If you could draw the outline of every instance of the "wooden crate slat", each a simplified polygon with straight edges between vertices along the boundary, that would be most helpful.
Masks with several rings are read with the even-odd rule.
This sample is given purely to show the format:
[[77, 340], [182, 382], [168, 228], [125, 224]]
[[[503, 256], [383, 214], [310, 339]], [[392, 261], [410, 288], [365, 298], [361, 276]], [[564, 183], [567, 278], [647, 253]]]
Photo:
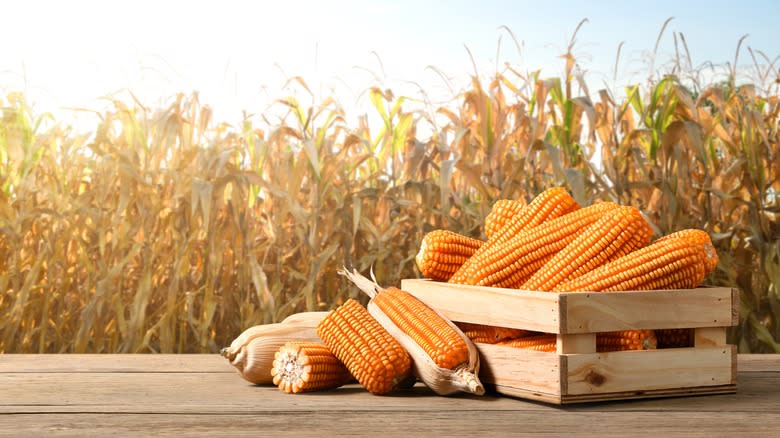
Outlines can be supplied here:
[[604, 293], [592, 293], [586, 292], [561, 294], [561, 333], [584, 333], [639, 329], [710, 327], [729, 326], [733, 324], [732, 309], [733, 294], [731, 288], [715, 287], [679, 290], [635, 291]]
[[527, 391], [560, 396], [561, 380], [561, 357], [555, 354], [488, 344], [476, 344], [480, 355], [480, 379], [484, 384], [497, 385], [506, 388], [521, 388]]
[[405, 279], [402, 283], [402, 288], [443, 313], [454, 321], [477, 323], [555, 333], [572, 334], [641, 329], [710, 327], [734, 326], [739, 321], [734, 317], [738, 302], [738, 294], [732, 288], [714, 287], [690, 289], [649, 291], [554, 293], [452, 284], [427, 280]]
[[686, 348], [587, 354], [565, 355], [562, 363], [565, 376], [564, 395], [611, 393], [641, 390], [669, 389], [688, 387], [717, 386], [733, 384], [733, 359], [736, 354], [735, 345], [716, 348]]
[[401, 288], [414, 295], [427, 304], [441, 312], [454, 321], [488, 324], [504, 327], [517, 328], [552, 333], [556, 333], [560, 330], [559, 317], [560, 308], [557, 294], [542, 292], [533, 292], [510, 289], [462, 285], [415, 279], [403, 279]]

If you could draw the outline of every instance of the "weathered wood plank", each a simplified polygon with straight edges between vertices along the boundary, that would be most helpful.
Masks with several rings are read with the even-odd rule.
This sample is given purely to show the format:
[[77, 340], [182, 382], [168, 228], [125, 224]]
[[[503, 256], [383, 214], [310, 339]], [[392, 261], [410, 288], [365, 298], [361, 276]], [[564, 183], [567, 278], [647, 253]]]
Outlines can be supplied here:
[[780, 391], [780, 356], [740, 356], [739, 390], [738, 394], [633, 401], [607, 402], [561, 407], [506, 397], [476, 396], [439, 397], [420, 385], [409, 391], [381, 397], [371, 395], [355, 384], [337, 390], [304, 395], [287, 395], [270, 386], [260, 387], [244, 382], [222, 358], [216, 355], [172, 356], [167, 355], [53, 356], [47, 357], [0, 356], [0, 435], [17, 436], [31, 435], [86, 436], [124, 435], [163, 436], [271, 434], [275, 436], [426, 435], [455, 435], [475, 432], [480, 436], [535, 435], [544, 434], [593, 436], [642, 434], [656, 436], [772, 436], [779, 422]]
[[208, 413], [177, 415], [143, 414], [74, 414], [0, 415], [0, 431], [17, 436], [164, 436], [185, 436], [202, 435], [225, 436], [245, 435], [260, 436], [373, 436], [461, 436], [473, 434], [480, 437], [531, 436], [550, 434], [557, 436], [573, 435], [587, 437], [624, 436], [703, 437], [720, 436], [763, 437], [776, 435], [780, 414], [771, 411], [763, 412], [687, 412], [681, 413], [659, 412], [654, 413], [584, 412], [561, 410], [552, 415], [548, 412], [532, 411], [526, 412], [473, 410], [462, 412], [441, 412], [433, 416], [424, 412], [374, 412], [352, 411], [332, 412], [310, 411], [303, 414], [295, 412], [261, 412], [244, 415], [216, 415]]
[[242, 380], [240, 376], [223, 373], [69, 373], [21, 374], [0, 374], [0, 386], [3, 390], [0, 400], [0, 413], [43, 412], [111, 412], [186, 413], [203, 412], [226, 413], [244, 413], [270, 411], [359, 410], [467, 410], [491, 400], [508, 408], [513, 404], [509, 399], [484, 398], [475, 396], [437, 397], [432, 391], [419, 384], [410, 391], [399, 391], [387, 396], [372, 396], [356, 383], [335, 390], [299, 395], [282, 394], [275, 386], [256, 386]]
[[738, 368], [740, 373], [745, 372], [769, 372], [780, 373], [780, 354], [738, 354]]
[[216, 354], [165, 354], [161, 355], [145, 354], [0, 354], [0, 373], [26, 373], [69, 372], [87, 372], [91, 373], [102, 372], [184, 372], [188, 373], [199, 372], [213, 372], [236, 373], [235, 368], [231, 366], [227, 360]]
[[[30, 357], [0, 355], [0, 363], [9, 364], [8, 358], [20, 359], [12, 369], [0, 373], [0, 436], [46, 435], [79, 436], [111, 435], [184, 436], [199, 434], [261, 435], [266, 432], [281, 436], [289, 434], [299, 436], [390, 434], [453, 435], [472, 432], [485, 436], [529, 434], [627, 435], [635, 432], [657, 436], [705, 436], [720, 435], [743, 436], [771, 436], [780, 422], [780, 355], [741, 355], [737, 394], [595, 403], [561, 407], [506, 397], [439, 397], [419, 384], [411, 391], [384, 397], [372, 396], [355, 384], [333, 391], [304, 395], [286, 395], [271, 387], [259, 387], [246, 383], [217, 355], [172, 356], [168, 355], [48, 356], [60, 363], [39, 373], [26, 372]], [[199, 362], [220, 371], [183, 372], [181, 364], [171, 368], [176, 359], [184, 359], [191, 368]], [[134, 367], [114, 367], [116, 362], [132, 362]], [[71, 373], [52, 372], [57, 367], [75, 370]]]
[[[482, 410], [542, 410], [553, 412], [559, 408], [507, 397], [461, 395], [453, 397], [440, 397], [418, 384], [412, 391], [394, 393], [388, 396], [373, 396], [357, 385], [350, 385], [336, 390], [300, 395], [283, 394], [275, 387], [250, 385], [237, 376], [226, 373], [68, 373], [23, 374], [5, 373], [0, 375], [0, 414], [41, 412], [46, 413], [84, 412], [149, 413], [181, 414], [207, 412], [225, 414], [234, 413], [336, 411], [407, 411], [428, 412], [434, 415], [439, 412]], [[739, 373], [738, 394], [589, 404], [567, 409], [599, 410], [684, 411], [777, 411], [780, 404], [780, 372]]]

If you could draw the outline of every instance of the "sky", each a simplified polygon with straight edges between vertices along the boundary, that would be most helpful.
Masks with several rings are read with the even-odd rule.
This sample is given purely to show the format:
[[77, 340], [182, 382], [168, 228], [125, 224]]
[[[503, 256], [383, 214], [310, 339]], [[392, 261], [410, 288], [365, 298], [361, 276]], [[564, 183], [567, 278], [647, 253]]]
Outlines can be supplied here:
[[[291, 93], [288, 78], [301, 76], [317, 96], [334, 95], [348, 106], [367, 100], [364, 91], [374, 84], [420, 98], [422, 88], [433, 103], [455, 99], [474, 71], [469, 51], [480, 74], [489, 75], [508, 61], [521, 71], [541, 70], [543, 76], [560, 76], [564, 64], [560, 58], [579, 22], [588, 19], [577, 35], [574, 53], [593, 87], [619, 87], [641, 81], [649, 75], [648, 60], [665, 19], [674, 17], [663, 34], [656, 65], [670, 60], [674, 53], [674, 33], [684, 34], [694, 67], [710, 62], [721, 66], [733, 60], [739, 38], [747, 34], [738, 64], [749, 70], [751, 63], [747, 47], [760, 50], [773, 60], [780, 52], [780, 2], [749, 0], [737, 1], [562, 1], [444, 0], [214, 1], [0, 1], [0, 95], [21, 90], [37, 111], [69, 112], [71, 107], [99, 109], [107, 105], [102, 96], [126, 96], [129, 89], [145, 104], [153, 107], [179, 92], [199, 91], [201, 102], [211, 104], [220, 120], [239, 121], [243, 110], [262, 113], [273, 100]], [[617, 50], [622, 41], [617, 80], [612, 80]]]

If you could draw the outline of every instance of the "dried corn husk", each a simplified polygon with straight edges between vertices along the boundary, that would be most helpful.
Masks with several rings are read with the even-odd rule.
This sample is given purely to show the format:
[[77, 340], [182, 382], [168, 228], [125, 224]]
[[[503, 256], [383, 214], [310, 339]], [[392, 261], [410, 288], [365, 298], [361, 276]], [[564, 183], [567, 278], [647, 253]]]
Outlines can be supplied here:
[[316, 332], [317, 325], [329, 312], [303, 312], [290, 316], [281, 323], [258, 325], [248, 328], [233, 341], [230, 346], [222, 349], [221, 353], [238, 371], [241, 376], [248, 381], [255, 384], [272, 384], [271, 371], [275, 354], [283, 344], [289, 341], [299, 341], [320, 342]]
[[[415, 376], [436, 393], [440, 395], [449, 395], [460, 391], [483, 396], [485, 390], [478, 377], [479, 369], [479, 356], [475, 345], [457, 326], [435, 309], [431, 309], [442, 318], [464, 341], [469, 349], [468, 361], [460, 364], [451, 369], [439, 367], [434, 361], [416, 341], [405, 333], [371, 300], [367, 307], [369, 312], [407, 351], [412, 359], [412, 370]], [[371, 298], [383, 290], [377, 283], [363, 276], [354, 269], [352, 273], [344, 269], [338, 272], [345, 276]]]

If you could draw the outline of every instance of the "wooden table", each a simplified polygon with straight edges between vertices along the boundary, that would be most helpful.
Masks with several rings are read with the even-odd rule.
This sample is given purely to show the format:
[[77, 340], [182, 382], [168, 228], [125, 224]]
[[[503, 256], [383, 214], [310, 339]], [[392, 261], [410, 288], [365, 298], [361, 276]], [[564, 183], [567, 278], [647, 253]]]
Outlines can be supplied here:
[[272, 387], [259, 387], [246, 383], [223, 358], [216, 355], [0, 355], [0, 436], [101, 435], [180, 436], [206, 434], [223, 436], [246, 435], [258, 436], [307, 435], [323, 437], [351, 435], [440, 436], [502, 436], [522, 434], [652, 436], [780, 436], [780, 355], [743, 355], [739, 356], [738, 394], [599, 403], [560, 407], [510, 398], [461, 396], [440, 398], [418, 384], [412, 391], [388, 396], [372, 396], [355, 384], [332, 391], [300, 395], [287, 395]]

